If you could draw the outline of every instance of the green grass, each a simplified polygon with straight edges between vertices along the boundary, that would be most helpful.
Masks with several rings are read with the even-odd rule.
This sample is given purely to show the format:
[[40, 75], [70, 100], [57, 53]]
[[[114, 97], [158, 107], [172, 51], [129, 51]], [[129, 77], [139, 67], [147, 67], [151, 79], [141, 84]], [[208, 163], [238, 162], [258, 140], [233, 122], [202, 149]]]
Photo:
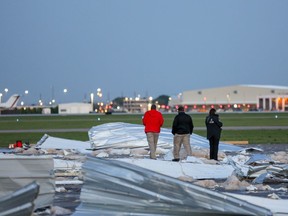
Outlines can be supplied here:
[[[35, 129], [47, 129], [70, 128], [89, 128], [100, 124], [112, 122], [124, 122], [136, 124], [142, 124], [142, 118], [143, 114], [135, 115], [129, 115], [67, 115], [63, 116], [59, 115], [35, 116], [0, 116], [0, 130], [6, 130]], [[224, 125], [225, 126], [288, 126], [288, 113], [224, 113], [220, 114], [220, 118]], [[205, 127], [204, 121], [206, 114], [202, 113], [192, 113], [191, 116], [192, 116], [195, 127]], [[169, 128], [171, 127], [175, 114], [164, 114], [164, 127]], [[277, 115], [277, 118], [274, 116]], [[100, 118], [100, 121], [97, 119]]]
[[[26, 115], [16, 116], [0, 116], [0, 130], [26, 130], [41, 129], [45, 132], [30, 132], [25, 133], [21, 132], [11, 133], [0, 133], [0, 147], [7, 147], [9, 143], [13, 143], [17, 140], [28, 141], [31, 143], [37, 143], [45, 133], [46, 129], [73, 129], [77, 128], [82, 129], [87, 129], [87, 132], [48, 132], [48, 134], [52, 136], [70, 139], [86, 141], [89, 140], [88, 135], [88, 131], [91, 127], [110, 122], [123, 122], [137, 124], [142, 124], [142, 118], [143, 114], [133, 115], [134, 114], [126, 115], [113, 114], [111, 115], [99, 115], [92, 114], [88, 115], [40, 115], [30, 116]], [[237, 126], [288, 126], [288, 113], [220, 113], [220, 118], [224, 125], [224, 127]], [[269, 143], [288, 143], [288, 130], [262, 130], [223, 130], [221, 141], [242, 140], [248, 140], [250, 144]], [[206, 133], [206, 130], [197, 130], [197, 128], [205, 127], [204, 120], [207, 113], [191, 113], [195, 128], [194, 132], [205, 137]], [[171, 128], [171, 127], [175, 114], [163, 114], [165, 121], [163, 127], [167, 128]]]
[[[223, 130], [222, 132], [221, 141], [248, 141], [249, 144], [288, 144], [288, 130]], [[200, 135], [202, 136], [206, 136], [206, 131], [195, 131], [195, 133]]]

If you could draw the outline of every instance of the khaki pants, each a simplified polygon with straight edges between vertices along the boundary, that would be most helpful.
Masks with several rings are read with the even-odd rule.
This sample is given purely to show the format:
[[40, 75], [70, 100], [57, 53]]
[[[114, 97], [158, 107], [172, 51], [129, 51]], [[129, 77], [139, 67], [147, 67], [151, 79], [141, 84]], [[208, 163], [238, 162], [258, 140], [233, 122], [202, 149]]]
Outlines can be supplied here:
[[192, 152], [190, 144], [190, 134], [175, 134], [173, 140], [174, 147], [173, 152], [174, 159], [180, 159], [180, 153], [181, 145], [183, 144], [185, 151], [186, 149], [187, 155], [187, 156], [191, 156], [192, 154]]
[[152, 159], [156, 159], [156, 151], [159, 135], [159, 133], [148, 132], [147, 134], [146, 132], [146, 135], [150, 151], [150, 158]]

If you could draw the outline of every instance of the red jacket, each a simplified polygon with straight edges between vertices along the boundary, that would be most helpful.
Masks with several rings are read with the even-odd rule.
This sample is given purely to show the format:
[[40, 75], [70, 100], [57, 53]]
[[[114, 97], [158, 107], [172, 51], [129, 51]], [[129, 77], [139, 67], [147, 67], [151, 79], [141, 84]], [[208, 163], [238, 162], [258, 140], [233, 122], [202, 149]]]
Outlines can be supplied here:
[[160, 129], [164, 122], [164, 120], [162, 114], [158, 111], [154, 109], [147, 111], [144, 115], [144, 116], [142, 120], [143, 124], [145, 127], [145, 133], [150, 132], [160, 133]]

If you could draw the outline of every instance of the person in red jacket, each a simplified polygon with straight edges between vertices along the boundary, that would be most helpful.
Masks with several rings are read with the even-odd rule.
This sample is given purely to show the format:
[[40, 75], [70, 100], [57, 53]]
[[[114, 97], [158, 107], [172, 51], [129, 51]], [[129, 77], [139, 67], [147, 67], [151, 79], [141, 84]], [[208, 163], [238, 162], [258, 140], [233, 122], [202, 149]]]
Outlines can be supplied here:
[[156, 110], [156, 106], [154, 103], [151, 107], [151, 110], [145, 112], [144, 116], [142, 120], [143, 124], [145, 127], [145, 131], [149, 147], [150, 151], [150, 158], [152, 159], [156, 159], [156, 150], [159, 136], [160, 132], [160, 128], [161, 128], [164, 122], [164, 120], [162, 114], [158, 111]]

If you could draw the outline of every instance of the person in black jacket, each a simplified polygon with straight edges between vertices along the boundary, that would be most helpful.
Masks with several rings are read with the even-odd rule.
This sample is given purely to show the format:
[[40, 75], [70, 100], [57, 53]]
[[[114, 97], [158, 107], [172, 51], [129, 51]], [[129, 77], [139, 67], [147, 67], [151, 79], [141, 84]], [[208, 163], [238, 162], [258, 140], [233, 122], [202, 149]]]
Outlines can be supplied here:
[[191, 116], [185, 113], [184, 111], [184, 107], [180, 106], [178, 109], [178, 115], [175, 116], [172, 127], [172, 134], [174, 135], [173, 142], [174, 147], [173, 149], [173, 153], [174, 159], [171, 161], [179, 161], [180, 157], [179, 153], [180, 153], [182, 143], [187, 153], [187, 156], [191, 156], [192, 152], [190, 144], [190, 137], [193, 131], [194, 126], [193, 123]]
[[215, 113], [217, 112], [216, 111], [213, 107], [209, 112], [209, 115], [206, 117], [205, 122], [207, 130], [207, 139], [209, 140], [210, 150], [210, 159], [218, 160], [218, 154], [219, 142], [221, 134], [223, 124], [222, 123], [219, 119], [219, 115]]

